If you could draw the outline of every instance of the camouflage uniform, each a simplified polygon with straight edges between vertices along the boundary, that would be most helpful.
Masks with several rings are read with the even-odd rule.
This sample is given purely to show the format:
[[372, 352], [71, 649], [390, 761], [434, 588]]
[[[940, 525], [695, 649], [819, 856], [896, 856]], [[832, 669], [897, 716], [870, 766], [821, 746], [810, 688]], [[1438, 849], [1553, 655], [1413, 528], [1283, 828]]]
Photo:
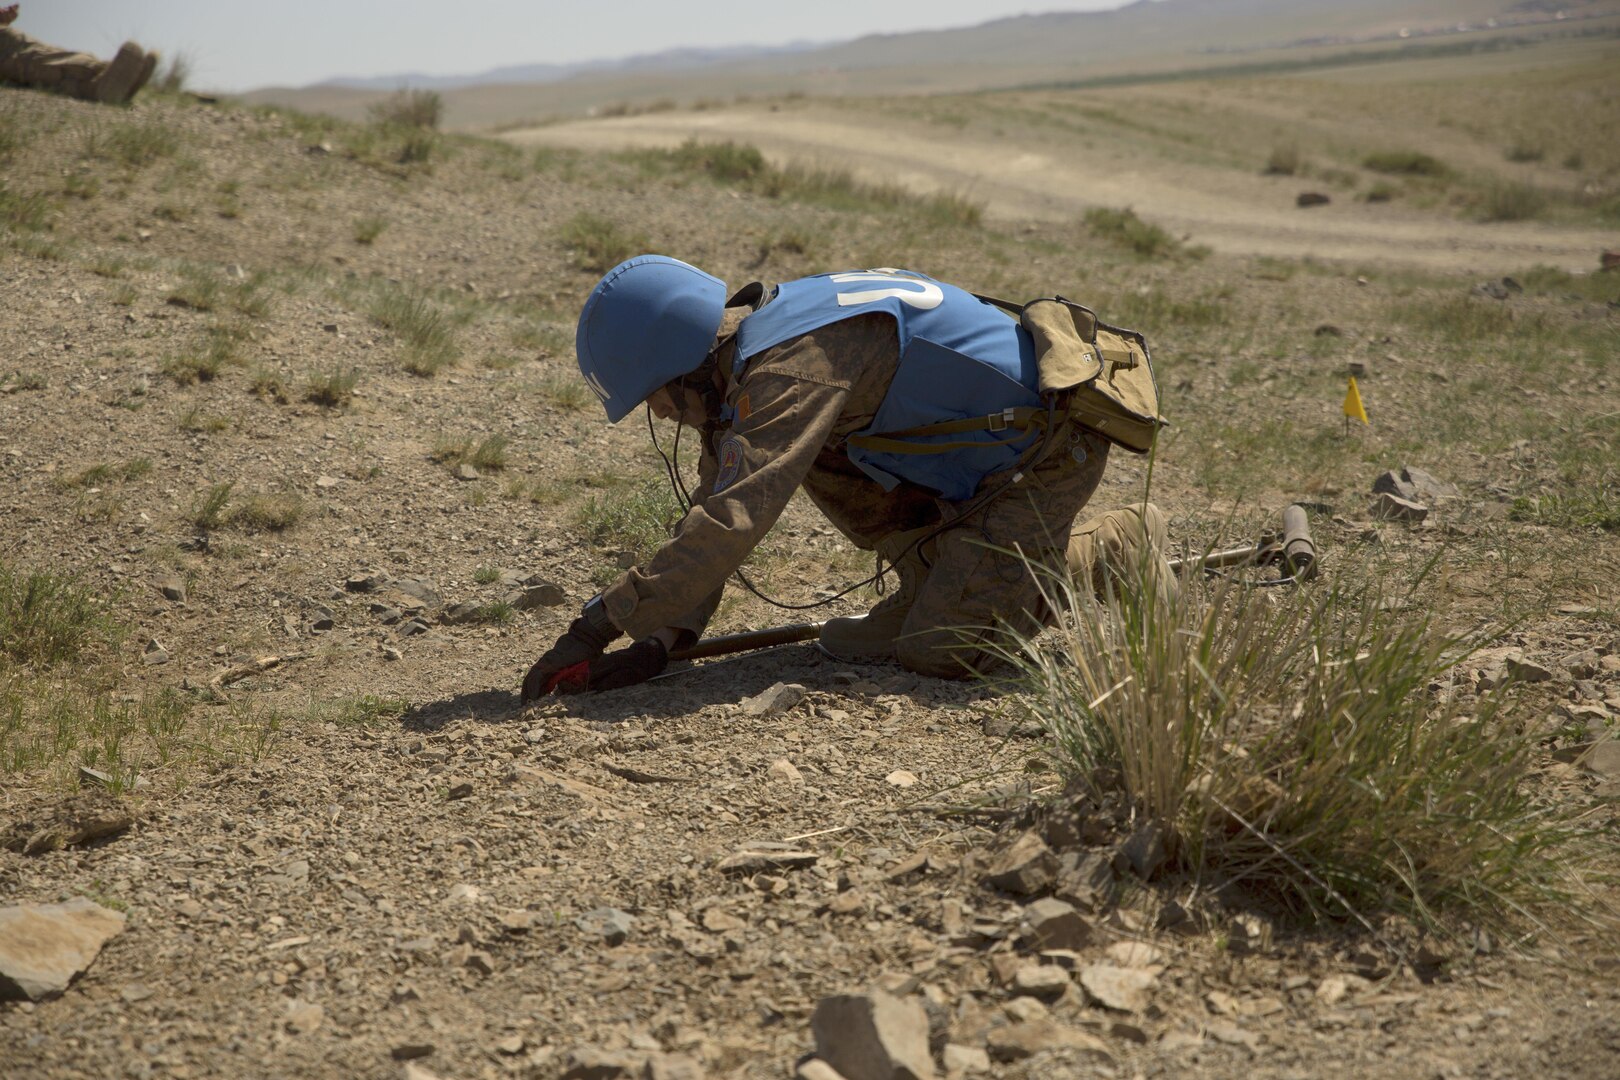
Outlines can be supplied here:
[[0, 82], [48, 90], [89, 101], [120, 104], [129, 100], [150, 77], [157, 61], [156, 55], [146, 53], [133, 43], [125, 43], [111, 64], [89, 54], [66, 50], [46, 44], [8, 27], [0, 26]]
[[[756, 355], [739, 377], [733, 373], [734, 342], [716, 353], [736, 420], [729, 428], [709, 424], [693, 508], [646, 566], [631, 569], [603, 593], [606, 609], [615, 624], [637, 641], [664, 627], [677, 628], [686, 642], [700, 635], [717, 604], [726, 579], [758, 544], [801, 486], [834, 525], [862, 549], [873, 549], [899, 533], [946, 526], [919, 549], [926, 569], [895, 645], [899, 661], [912, 670], [943, 677], [962, 678], [988, 667], [994, 657], [980, 646], [998, 624], [1032, 633], [1048, 620], [1037, 583], [1017, 552], [1057, 568], [1072, 556], [1084, 568], [1113, 555], [1116, 541], [1128, 548], [1143, 535], [1139, 516], [1106, 527], [1107, 544], [1083, 529], [1081, 546], [1071, 549], [1071, 525], [1101, 480], [1110, 444], [1088, 429], [1065, 425], [1055, 434], [1049, 453], [1017, 483], [984, 507], [948, 502], [906, 482], [887, 493], [850, 461], [843, 440], [869, 426], [899, 365], [898, 341], [892, 317], [870, 313], [825, 326]], [[1007, 484], [1008, 472], [986, 477], [980, 495]]]

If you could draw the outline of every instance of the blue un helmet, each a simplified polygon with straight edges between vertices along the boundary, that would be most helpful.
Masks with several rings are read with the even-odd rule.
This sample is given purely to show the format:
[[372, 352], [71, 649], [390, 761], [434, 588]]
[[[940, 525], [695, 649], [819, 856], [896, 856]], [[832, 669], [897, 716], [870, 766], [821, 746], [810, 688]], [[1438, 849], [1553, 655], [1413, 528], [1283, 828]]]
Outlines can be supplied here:
[[618, 422], [657, 389], [702, 365], [722, 322], [726, 297], [726, 284], [696, 267], [663, 255], [641, 255], [625, 261], [606, 274], [590, 294], [581, 312], [576, 333], [576, 351], [581, 374], [602, 402], [610, 422]]

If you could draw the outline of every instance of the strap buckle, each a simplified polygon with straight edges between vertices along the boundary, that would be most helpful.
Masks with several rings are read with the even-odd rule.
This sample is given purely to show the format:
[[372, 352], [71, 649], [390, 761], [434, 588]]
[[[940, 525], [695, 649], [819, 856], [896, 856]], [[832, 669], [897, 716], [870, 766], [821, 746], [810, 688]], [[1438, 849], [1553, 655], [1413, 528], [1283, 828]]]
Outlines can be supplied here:
[[1015, 422], [1015, 409], [1010, 407], [996, 414], [992, 414], [987, 417], [988, 423], [988, 430], [993, 433], [1004, 431]]

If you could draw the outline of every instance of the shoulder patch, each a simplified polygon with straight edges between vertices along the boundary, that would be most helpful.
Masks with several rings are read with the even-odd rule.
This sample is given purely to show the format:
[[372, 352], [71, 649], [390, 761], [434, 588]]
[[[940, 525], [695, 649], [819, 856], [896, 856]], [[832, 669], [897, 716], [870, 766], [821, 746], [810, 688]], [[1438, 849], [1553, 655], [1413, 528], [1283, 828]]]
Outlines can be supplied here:
[[719, 467], [713, 490], [715, 494], [721, 493], [737, 479], [741, 469], [743, 457], [743, 443], [736, 435], [728, 435], [721, 444], [718, 451]]
[[747, 419], [751, 414], [751, 401], [748, 393], [744, 392], [738, 400], [735, 407], [735, 417], [736, 421], [740, 422]]

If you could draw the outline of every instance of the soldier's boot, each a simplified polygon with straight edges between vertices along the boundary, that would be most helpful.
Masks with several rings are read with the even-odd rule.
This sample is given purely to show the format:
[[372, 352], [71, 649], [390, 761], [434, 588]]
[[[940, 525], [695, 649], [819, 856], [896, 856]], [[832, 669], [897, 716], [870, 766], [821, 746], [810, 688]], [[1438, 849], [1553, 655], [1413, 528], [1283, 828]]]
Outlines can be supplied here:
[[931, 541], [925, 541], [913, 549], [912, 543], [927, 533], [927, 528], [894, 534], [877, 542], [877, 551], [893, 566], [898, 581], [889, 593], [864, 616], [835, 618], [827, 621], [820, 631], [820, 645], [825, 652], [837, 659], [852, 662], [875, 662], [896, 659], [896, 643], [921, 583], [928, 571], [923, 549], [931, 547]]
[[1165, 515], [1150, 502], [1100, 514], [1073, 529], [1066, 554], [1069, 570], [1079, 584], [1089, 582], [1094, 593], [1102, 597], [1111, 588], [1117, 592], [1140, 581], [1166, 602], [1173, 597], [1177, 588], [1175, 578], [1167, 563], [1168, 529]]
[[91, 88], [94, 100], [108, 104], [122, 104], [128, 102], [150, 77], [156, 65], [156, 55], [147, 53], [131, 41], [122, 45], [113, 59], [93, 82]]

